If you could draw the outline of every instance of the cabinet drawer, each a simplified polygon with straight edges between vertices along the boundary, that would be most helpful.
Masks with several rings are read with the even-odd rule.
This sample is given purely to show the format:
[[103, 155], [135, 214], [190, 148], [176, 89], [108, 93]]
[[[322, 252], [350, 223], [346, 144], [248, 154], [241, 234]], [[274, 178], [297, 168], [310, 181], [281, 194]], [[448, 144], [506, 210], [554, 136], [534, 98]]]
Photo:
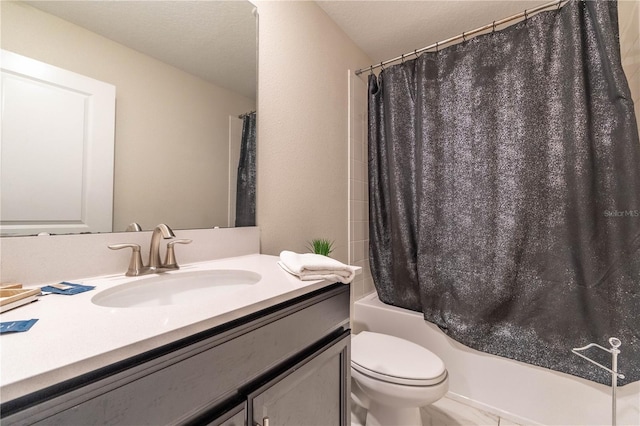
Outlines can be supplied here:
[[250, 382], [331, 333], [348, 327], [349, 311], [349, 286], [336, 287], [279, 310], [265, 312], [263, 316], [255, 317], [246, 323], [157, 358], [132, 367], [126, 370], [26, 409], [3, 419], [3, 424], [47, 424], [58, 425], [81, 424], [85, 425], [102, 424], [167, 424], [178, 423], [204, 409], [208, 409], [238, 395], [238, 388]]

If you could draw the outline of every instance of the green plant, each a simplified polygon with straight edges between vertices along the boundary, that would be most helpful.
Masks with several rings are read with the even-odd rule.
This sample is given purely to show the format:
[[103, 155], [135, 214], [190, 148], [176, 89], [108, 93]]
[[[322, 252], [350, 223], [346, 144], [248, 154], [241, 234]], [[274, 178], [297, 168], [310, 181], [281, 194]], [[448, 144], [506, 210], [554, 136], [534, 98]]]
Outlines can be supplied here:
[[333, 250], [333, 246], [334, 242], [326, 239], [321, 239], [317, 238], [319, 239], [314, 239], [310, 241], [308, 248], [312, 253], [328, 256]]

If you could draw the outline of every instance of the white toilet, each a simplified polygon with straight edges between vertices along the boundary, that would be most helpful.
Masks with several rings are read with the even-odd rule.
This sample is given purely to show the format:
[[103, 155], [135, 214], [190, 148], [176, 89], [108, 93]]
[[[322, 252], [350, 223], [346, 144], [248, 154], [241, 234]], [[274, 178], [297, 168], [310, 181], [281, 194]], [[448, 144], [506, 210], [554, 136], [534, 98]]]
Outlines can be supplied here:
[[355, 402], [367, 409], [366, 426], [421, 426], [420, 407], [428, 405], [442, 398], [448, 390], [448, 375], [443, 362], [440, 358], [425, 348], [407, 340], [384, 334], [365, 331], [351, 337], [351, 351], [352, 394]]

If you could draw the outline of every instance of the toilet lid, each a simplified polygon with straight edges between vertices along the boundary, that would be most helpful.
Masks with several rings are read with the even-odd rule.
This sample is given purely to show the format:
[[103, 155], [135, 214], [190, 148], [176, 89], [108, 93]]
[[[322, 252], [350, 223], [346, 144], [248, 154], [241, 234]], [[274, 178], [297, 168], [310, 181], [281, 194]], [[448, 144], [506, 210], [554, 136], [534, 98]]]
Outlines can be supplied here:
[[351, 361], [352, 367], [361, 373], [383, 381], [400, 384], [405, 384], [417, 386], [428, 386], [442, 382], [446, 377], [446, 371], [443, 361], [437, 356], [425, 348], [412, 342], [394, 336], [364, 331], [352, 337], [351, 346]]

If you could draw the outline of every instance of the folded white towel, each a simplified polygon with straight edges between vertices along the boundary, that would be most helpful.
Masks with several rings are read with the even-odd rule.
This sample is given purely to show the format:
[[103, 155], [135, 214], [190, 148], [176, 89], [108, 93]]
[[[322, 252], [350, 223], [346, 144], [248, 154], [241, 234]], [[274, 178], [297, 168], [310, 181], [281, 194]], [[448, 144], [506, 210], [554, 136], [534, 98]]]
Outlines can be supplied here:
[[286, 271], [298, 277], [302, 280], [321, 280], [325, 279], [345, 283], [350, 283], [354, 278], [357, 268], [342, 263], [334, 259], [322, 255], [310, 253], [299, 254], [289, 251], [282, 251], [280, 254], [280, 262], [277, 263]]

